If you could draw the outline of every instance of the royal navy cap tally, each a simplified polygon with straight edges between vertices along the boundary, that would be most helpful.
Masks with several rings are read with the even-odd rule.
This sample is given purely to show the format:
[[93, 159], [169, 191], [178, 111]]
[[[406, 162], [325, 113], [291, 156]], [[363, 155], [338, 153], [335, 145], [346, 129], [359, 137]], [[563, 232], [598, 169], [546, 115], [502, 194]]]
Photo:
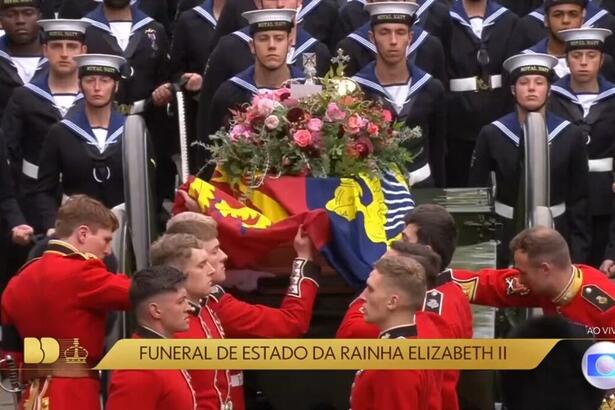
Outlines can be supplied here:
[[588, 1], [589, 0], [545, 0], [544, 3], [544, 9], [547, 10], [551, 7], [554, 6], [564, 4], [574, 4], [582, 6], [584, 8], [586, 8]]
[[381, 2], [369, 3], [364, 6], [365, 10], [370, 14], [371, 24], [398, 23], [412, 25], [415, 20], [415, 14], [419, 7], [418, 4], [410, 2], [395, 2], [388, 1], [386, 2]]
[[4, 9], [16, 7], [31, 7], [40, 8], [40, 1], [38, 0], [0, 0], [0, 9]]
[[70, 40], [83, 41], [86, 30], [90, 23], [82, 20], [72, 19], [48, 19], [44, 20], [39, 20], [38, 22], [45, 34], [46, 41], [61, 40]]
[[127, 62], [122, 56], [103, 54], [83, 54], [74, 57], [79, 69], [79, 77], [90, 75], [106, 75], [118, 79], [120, 76], [122, 66]]
[[558, 36], [566, 43], [566, 51], [581, 49], [592, 49], [603, 50], [605, 39], [612, 34], [612, 31], [604, 28], [578, 28], [576, 29], [569, 29], [558, 32]]
[[250, 26], [250, 30], [252, 33], [262, 31], [280, 30], [285, 31], [290, 31], [293, 25], [293, 20], [296, 14], [296, 10], [292, 9], [262, 9], [260, 10], [255, 10], [242, 13], [242, 15], [248, 22]]
[[557, 58], [547, 54], [535, 53], [528, 53], [515, 55], [504, 61], [503, 67], [510, 75], [513, 82], [521, 76], [526, 75], [542, 75], [548, 78], [551, 76], [553, 68], [559, 63]]

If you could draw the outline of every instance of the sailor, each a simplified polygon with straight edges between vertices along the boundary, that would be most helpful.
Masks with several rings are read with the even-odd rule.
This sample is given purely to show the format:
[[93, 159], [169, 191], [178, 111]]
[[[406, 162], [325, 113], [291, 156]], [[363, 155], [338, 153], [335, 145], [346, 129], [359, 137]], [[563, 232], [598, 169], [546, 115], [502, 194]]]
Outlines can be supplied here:
[[[584, 0], [564, 0], [562, 1], [550, 1], [545, 4], [545, 9], [547, 12], [545, 19], [545, 25], [548, 30], [548, 36], [529, 48], [523, 51], [525, 53], [543, 53], [552, 55], [558, 58], [558, 63], [554, 69], [556, 77], [556, 80], [570, 73], [570, 70], [566, 62], [566, 43], [559, 34], [562, 30], [578, 28], [582, 27], [584, 12]], [[615, 81], [615, 66], [613, 59], [610, 55], [605, 55], [605, 60], [601, 68], [601, 72], [609, 81]]]
[[501, 253], [501, 266], [508, 266], [508, 253], [505, 245], [516, 232], [513, 218], [522, 208], [517, 206], [522, 199], [519, 195], [520, 189], [523, 185], [524, 143], [525, 136], [522, 127], [529, 112], [539, 112], [545, 117], [550, 150], [550, 209], [556, 228], [570, 244], [572, 258], [575, 263], [586, 263], [591, 243], [590, 226], [587, 153], [585, 136], [578, 127], [546, 110], [546, 105], [550, 87], [550, 77], [557, 62], [555, 57], [545, 54], [519, 54], [504, 61], [504, 68], [510, 74], [512, 85], [511, 90], [516, 102], [516, 110], [484, 127], [479, 134], [470, 171], [469, 186], [487, 186], [491, 171], [495, 172], [496, 184], [495, 211], [504, 223]]
[[445, 48], [445, 53], [449, 83], [446, 107], [447, 117], [447, 155], [446, 159], [447, 175], [447, 186], [452, 187], [461, 187], [466, 185], [471, 158], [477, 136], [482, 126], [487, 124], [508, 112], [512, 105], [508, 91], [502, 88], [502, 64], [507, 56], [506, 49], [518, 17], [493, 0], [459, 1], [453, 3], [449, 12], [452, 23], [449, 37], [442, 42]]
[[[250, 49], [252, 38], [249, 25], [221, 38], [210, 55], [203, 81], [203, 89], [199, 101], [199, 110], [197, 127], [199, 136], [201, 141], [207, 141], [208, 134], [204, 131], [208, 129], [207, 123], [212, 99], [220, 84], [246, 69], [254, 63], [254, 57]], [[304, 71], [304, 57], [313, 52], [315, 59], [316, 75], [323, 77], [330, 68], [330, 55], [327, 46], [310, 35], [303, 27], [305, 23], [296, 23], [291, 32], [291, 46], [287, 55], [287, 63], [293, 65], [300, 71]], [[276, 4], [280, 4], [289, 9], [301, 8], [302, 0], [257, 0], [260, 9], [276, 9]], [[233, 54], [227, 51], [233, 49]]]
[[[65, 0], [61, 0], [61, 3], [58, 14], [60, 18], [75, 19], [79, 19], [84, 17], [102, 3], [117, 3], [124, 4], [122, 0]], [[144, 13], [164, 25], [170, 35], [170, 23], [167, 11], [167, 0], [130, 0], [130, 5], [135, 5]]]
[[[562, 30], [582, 27], [589, 28], [604, 28], [613, 30], [615, 26], [615, 17], [599, 6], [597, 1], [581, 0], [546, 0], [544, 3], [526, 15], [520, 18], [510, 42], [510, 54], [516, 54], [534, 45], [549, 36], [552, 27], [555, 32]], [[612, 55], [615, 50], [615, 42], [612, 38], [608, 40], [604, 51]]]
[[0, 119], [2, 116], [5, 108], [14, 89], [28, 83], [37, 75], [47, 72], [47, 60], [43, 57], [40, 36], [40, 29], [37, 23], [40, 17], [40, 2], [36, 0], [0, 0], [0, 23], [5, 33], [0, 39]]
[[[419, 0], [415, 2], [419, 5], [416, 13], [417, 17], [416, 25], [420, 27], [432, 35], [436, 36], [441, 41], [447, 36], [447, 32], [450, 28], [450, 21], [448, 18], [448, 10], [449, 6], [446, 0]], [[364, 8], [365, 4], [374, 1], [358, 0], [350, 0], [340, 10], [339, 25], [338, 23], [340, 40], [344, 38], [369, 22], [369, 14]]]
[[173, 122], [169, 120], [166, 109], [167, 101], [165, 97], [171, 92], [165, 88], [157, 90], [157, 87], [169, 81], [169, 63], [168, 59], [169, 47], [167, 35], [162, 25], [148, 16], [135, 5], [130, 6], [130, 0], [105, 0], [83, 19], [91, 24], [86, 33], [86, 42], [88, 53], [113, 54], [124, 57], [128, 63], [123, 67], [122, 76], [116, 98], [121, 113], [128, 114], [136, 101], [151, 100], [154, 104], [149, 104], [143, 115], [153, 143], [157, 172], [156, 184], [159, 204], [163, 197], [173, 197], [173, 190], [175, 182], [175, 167], [171, 159], [172, 153], [176, 151], [178, 139], [171, 137], [177, 133], [177, 129]]
[[[338, 23], [338, 5], [336, 0], [307, 0], [302, 3], [301, 7], [297, 9], [296, 24], [303, 24], [303, 28], [312, 36], [326, 45], [330, 48], [334, 47], [337, 41], [335, 35], [336, 27]], [[261, 8], [258, 0], [227, 0], [224, 9], [221, 14], [213, 43], [215, 45], [224, 36], [245, 27], [248, 23], [242, 13]], [[283, 4], [285, 0], [277, 0], [277, 4]], [[289, 7], [284, 4], [284, 8]]]
[[361, 87], [368, 98], [381, 101], [393, 113], [397, 120], [405, 122], [410, 127], [420, 126], [422, 136], [410, 141], [408, 147], [415, 156], [407, 171], [409, 184], [413, 186], [445, 186], [444, 157], [445, 152], [444, 139], [445, 134], [444, 89], [441, 82], [414, 65], [410, 65], [406, 57], [406, 51], [411, 41], [411, 28], [418, 5], [414, 3], [398, 2], [378, 2], [365, 5], [371, 16], [370, 40], [374, 43], [378, 53], [375, 61], [368, 64], [353, 78]]
[[250, 46], [255, 59], [254, 64], [235, 76], [224, 82], [217, 90], [212, 100], [209, 121], [209, 131], [206, 135], [212, 134], [225, 124], [230, 115], [229, 109], [234, 108], [251, 101], [252, 97], [262, 91], [278, 89], [289, 80], [303, 78], [303, 74], [293, 66], [287, 64], [287, 57], [290, 45], [290, 36], [296, 11], [292, 9], [266, 9], [247, 12], [242, 15], [250, 22], [250, 32], [252, 39]]
[[597, 268], [605, 258], [605, 248], [609, 240], [609, 227], [613, 207], [615, 203], [611, 187], [613, 183], [613, 158], [615, 154], [615, 142], [612, 137], [615, 122], [612, 113], [615, 108], [615, 84], [609, 82], [598, 73], [604, 60], [604, 49], [605, 39], [611, 34], [610, 30], [595, 28], [582, 28], [560, 31], [560, 36], [566, 43], [566, 61], [572, 73], [557, 81], [552, 87], [552, 97], [549, 103], [549, 110], [581, 128], [586, 139], [589, 162], [589, 189], [592, 220], [592, 245], [589, 263]]
[[2, 126], [6, 139], [9, 156], [18, 187], [18, 197], [27, 220], [37, 233], [44, 233], [42, 223], [35, 209], [31, 205], [38, 175], [40, 149], [51, 127], [62, 119], [73, 105], [82, 98], [79, 90], [78, 67], [73, 57], [86, 52], [86, 48], [83, 43], [86, 27], [90, 24], [80, 20], [40, 20], [39, 24], [44, 31], [43, 52], [49, 63], [49, 74], [39, 76], [31, 82], [15, 90], [9, 101], [2, 120]]
[[[446, 77], [446, 67], [444, 57], [444, 51], [441, 43], [439, 39], [420, 27], [415, 23], [411, 29], [412, 37], [410, 45], [406, 53], [411, 65], [417, 64], [417, 66], [438, 79], [444, 84]], [[370, 24], [366, 23], [350, 34], [339, 42], [336, 48], [343, 50], [344, 54], [350, 58], [346, 66], [344, 75], [348, 76], [353, 76], [366, 65], [375, 59], [377, 52], [375, 45], [369, 39]]]
[[118, 87], [121, 67], [125, 62], [123, 57], [112, 55], [86, 54], [75, 57], [79, 70], [79, 83], [85, 101], [71, 109], [61, 122], [51, 127], [41, 149], [38, 179], [36, 185], [36, 199], [34, 205], [39, 213], [45, 230], [53, 226], [58, 205], [56, 192], [63, 192], [67, 195], [86, 194], [100, 201], [110, 209], [124, 201], [122, 155], [122, 140], [125, 117], [111, 107]]

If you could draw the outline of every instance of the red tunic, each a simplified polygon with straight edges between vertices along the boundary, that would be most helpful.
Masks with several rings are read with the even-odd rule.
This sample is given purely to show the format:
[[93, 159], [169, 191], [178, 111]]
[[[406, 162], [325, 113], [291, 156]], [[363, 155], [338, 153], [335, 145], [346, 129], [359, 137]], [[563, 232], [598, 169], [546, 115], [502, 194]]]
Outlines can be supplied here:
[[[350, 402], [352, 410], [379, 410], [384, 409], [407, 410], [434, 410], [442, 408], [438, 400], [433, 400], [440, 397], [441, 381], [441, 372], [430, 370], [366, 370], [357, 372], [352, 388]], [[394, 328], [384, 333], [382, 337], [393, 338], [414, 338], [418, 336], [417, 331], [420, 327], [419, 316], [427, 320], [422, 323], [428, 323], [429, 319], [425, 318], [424, 314], [416, 313], [417, 325]], [[429, 329], [430, 333], [435, 329]], [[430, 327], [425, 325], [426, 330]]]
[[[193, 410], [197, 409], [194, 393], [188, 373], [184, 370], [118, 370], [112, 372], [109, 390], [109, 397], [105, 410]], [[137, 334], [132, 338], [156, 338], [162, 337], [143, 328], [137, 328]]]
[[[230, 376], [228, 370], [188, 370], [192, 380], [192, 385], [195, 391], [198, 410], [220, 410], [222, 405], [232, 401], [230, 387]], [[196, 305], [195, 315], [190, 315], [190, 322], [188, 331], [176, 334], [176, 338], [199, 339], [220, 339], [224, 338], [225, 334], [221, 324], [215, 313], [214, 313], [207, 304], [201, 307]], [[232, 408], [237, 409], [235, 402]]]
[[[227, 338], [300, 338], [308, 331], [312, 316], [313, 308], [318, 288], [317, 277], [320, 272], [320, 267], [312, 262], [297, 258], [293, 263], [293, 268], [290, 279], [291, 283], [279, 308], [257, 305], [244, 302], [227, 293], [219, 286], [214, 287], [207, 303], [219, 318]], [[243, 386], [243, 375], [241, 371], [232, 370], [230, 376], [232, 401], [234, 410], [241, 410], [245, 409]]]
[[483, 269], [477, 272], [455, 271], [455, 281], [462, 286], [471, 303], [500, 307], [541, 307], [546, 314], [559, 314], [574, 322], [595, 328], [593, 332], [595, 336], [600, 337], [613, 338], [615, 330], [615, 283], [611, 282], [608, 277], [601, 272], [589, 266], [583, 265], [574, 265], [571, 280], [560, 296], [552, 300], [546, 297], [536, 295], [520, 283], [519, 271], [515, 269]]
[[[21, 272], [10, 280], [2, 296], [2, 325], [7, 326], [14, 326], [21, 337], [51, 337], [57, 339], [79, 339], [79, 344], [88, 351], [87, 361], [89, 366], [94, 366], [101, 358], [103, 352], [107, 312], [115, 310], [124, 310], [129, 308], [128, 290], [130, 282], [125, 275], [108, 273], [102, 261], [90, 255], [80, 253], [68, 243], [52, 239], [42, 257], [25, 266]], [[69, 378], [53, 377], [44, 396], [53, 409], [74, 409], [76, 401], [81, 409], [100, 409], [98, 380], [93, 378]]]

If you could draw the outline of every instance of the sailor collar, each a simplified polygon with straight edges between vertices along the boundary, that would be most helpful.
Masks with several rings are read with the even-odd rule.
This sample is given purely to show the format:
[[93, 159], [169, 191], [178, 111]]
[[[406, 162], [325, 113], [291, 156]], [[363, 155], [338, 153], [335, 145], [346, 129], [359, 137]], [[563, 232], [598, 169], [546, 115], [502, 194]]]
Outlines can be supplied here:
[[217, 25], [217, 21], [214, 16], [213, 7], [213, 0], [205, 0], [202, 4], [193, 8], [194, 13], [195, 12], [204, 19], [215, 29]]
[[[608, 11], [599, 7], [591, 1], [588, 1], [585, 11], [585, 20], [581, 27], [592, 28], [600, 20], [607, 15], [608, 15]], [[541, 6], [529, 13], [529, 17], [530, 16], [538, 20], [542, 23], [544, 22], [544, 6]]]
[[536, 53], [549, 54], [548, 51], [548, 38], [544, 38], [537, 43], [535, 44], [531, 47], [523, 51], [521, 52], [525, 54], [532, 53]]
[[[371, 61], [358, 73], [351, 78], [361, 85], [380, 94], [386, 98], [389, 102], [394, 103], [387, 91], [379, 82], [375, 73], [375, 69], [376, 61]], [[432, 77], [432, 76], [414, 65], [407, 64], [410, 72], [410, 79], [408, 80], [410, 84], [409, 91], [405, 102], [407, 103], [413, 95], [425, 86]]]
[[384, 339], [413, 338], [417, 336], [417, 330], [415, 324], [406, 324], [404, 325], [396, 326], [392, 328], [386, 330], [380, 333], [379, 338]]
[[[487, 4], [483, 21], [483, 28], [493, 25], [500, 17], [509, 11], [508, 9], [498, 4], [492, 0], [487, 0]], [[462, 25], [468, 28], [471, 33], [475, 36], [469, 17], [466, 12], [461, 0], [455, 0], [450, 9], [449, 13], [451, 17]]]
[[[377, 54], [377, 50], [374, 44], [369, 39], [370, 23], [366, 23], [352, 33], [347, 36], [352, 39], [374, 54]], [[422, 43], [426, 40], [429, 35], [429, 33], [418, 26], [414, 25], [411, 30], [413, 35], [411, 43], [406, 52], [406, 56], [408, 57], [415, 53]]]
[[296, 18], [295, 24], [300, 24], [307, 15], [313, 11], [319, 6], [322, 1], [323, 0], [308, 0], [303, 2], [303, 5], [300, 11], [297, 13]]
[[[415, 2], [419, 5], [419, 7], [415, 13], [417, 20], [414, 24], [421, 22], [421, 18], [428, 9], [434, 4], [436, 0], [419, 0]], [[366, 0], [353, 0], [364, 5], [366, 4]]]
[[[0, 37], [0, 58], [5, 60], [16, 70], [18, 69], [13, 61], [13, 57], [9, 54], [8, 41], [8, 36], [4, 35]], [[47, 58], [41, 56], [33, 78], [34, 79], [42, 68], [47, 68], [48, 62]]]
[[[102, 3], [82, 20], [89, 22], [93, 26], [106, 32], [113, 35], [109, 22], [104, 14]], [[133, 4], [131, 6], [132, 22], [131, 35], [148, 24], [154, 21], [153, 19], [145, 14]]]
[[[523, 132], [518, 120], [516, 112], [513, 112], [491, 123], [493, 125], [501, 131], [503, 135], [507, 137], [518, 147], [520, 142], [520, 137]], [[546, 118], [548, 137], [548, 142], [550, 143], [571, 123], [549, 112], [546, 113]]]
[[[249, 91], [254, 95], [259, 93], [259, 90], [255, 83], [254, 78], [254, 64], [249, 67], [229, 80], [239, 87]], [[290, 74], [290, 78], [294, 80], [303, 80], [305, 75], [294, 66], [289, 64]]]
[[[35, 79], [31, 82], [23, 86], [32, 92], [39, 97], [51, 103], [53, 107], [61, 113], [61, 109], [57, 105], [48, 84], [49, 79], [49, 75], [48, 73]], [[80, 91], [76, 96], [73, 105], [83, 98], [83, 94]]]
[[[97, 139], [92, 130], [86, 115], [84, 106], [76, 106], [71, 109], [60, 123], [62, 124], [72, 132], [82, 138], [86, 143], [95, 147], [100, 151]], [[124, 129], [125, 117], [115, 110], [112, 110], [110, 120], [107, 136], [104, 148], [101, 152], [103, 152], [111, 145], [119, 141]]]
[[[572, 89], [570, 84], [571, 80], [571, 76], [567, 75], [552, 85], [551, 90], [555, 93], [566, 98], [575, 104], [582, 105], [582, 104], [575, 93]], [[599, 75], [598, 78], [599, 89], [595, 99], [592, 102], [592, 106], [615, 95], [615, 84], [612, 83], [606, 80], [603, 76]]]

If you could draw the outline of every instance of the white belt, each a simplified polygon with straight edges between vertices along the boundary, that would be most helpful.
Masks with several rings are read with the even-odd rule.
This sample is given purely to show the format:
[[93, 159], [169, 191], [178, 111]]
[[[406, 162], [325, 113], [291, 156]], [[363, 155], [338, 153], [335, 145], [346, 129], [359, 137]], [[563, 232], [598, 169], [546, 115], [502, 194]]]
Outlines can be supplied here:
[[38, 175], [39, 167], [36, 165], [29, 162], [24, 159], [22, 161], [22, 173], [27, 176], [33, 179], [38, 179]]
[[426, 163], [425, 165], [418, 169], [410, 172], [408, 175], [408, 182], [410, 186], [411, 186], [427, 179], [431, 174], [429, 163]]
[[[498, 201], [495, 201], [494, 205], [495, 207], [495, 213], [505, 218], [509, 219], [513, 219], [514, 209], [513, 207], [509, 206]], [[565, 213], [566, 209], [565, 203], [563, 202], [550, 207], [549, 208], [553, 218], [559, 217]]]
[[243, 372], [238, 372], [240, 373], [230, 375], [230, 383], [231, 387], [238, 387], [243, 385]]
[[603, 158], [601, 159], [597, 159], [589, 160], [588, 163], [589, 168], [589, 172], [606, 172], [613, 171], [613, 158]]
[[472, 77], [452, 79], [449, 80], [449, 88], [451, 92], [455, 92], [476, 91], [493, 89], [502, 87], [502, 75], [493, 75], [489, 77], [489, 85], [478, 76]]

